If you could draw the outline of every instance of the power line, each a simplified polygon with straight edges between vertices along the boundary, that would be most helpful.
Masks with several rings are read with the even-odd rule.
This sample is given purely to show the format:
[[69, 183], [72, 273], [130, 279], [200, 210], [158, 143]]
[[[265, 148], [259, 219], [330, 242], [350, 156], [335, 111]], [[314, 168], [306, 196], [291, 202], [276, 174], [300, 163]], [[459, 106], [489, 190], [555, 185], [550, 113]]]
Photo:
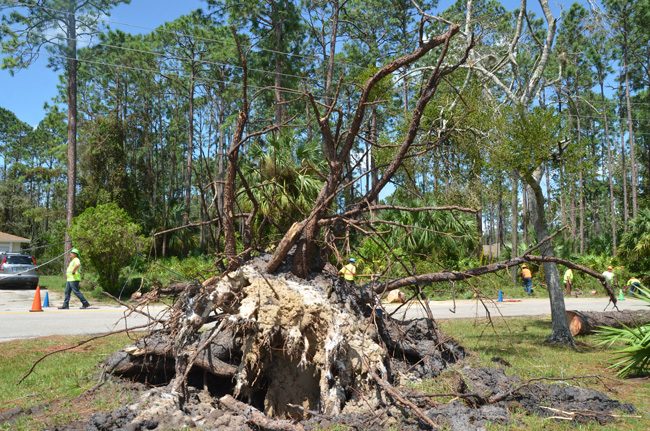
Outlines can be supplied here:
[[[167, 58], [189, 63], [193, 62], [205, 64], [235, 68], [243, 70], [242, 66], [226, 63], [207, 60], [194, 59], [190, 57], [184, 57], [176, 56], [163, 52], [138, 49], [119, 45], [115, 45], [102, 42], [99, 42], [92, 46], [102, 46], [110, 48], [119, 49], [126, 51], [163, 56]], [[275, 72], [262, 69], [252, 68], [248, 67], [247, 69], [251, 71], [296, 78], [306, 80], [317, 81], [316, 79], [305, 76]], [[61, 36], [57, 38], [68, 40], [73, 40], [78, 41], [81, 39], [75, 38], [70, 38]], [[48, 41], [48, 43], [54, 44], [52, 41]]]
[[[210, 42], [223, 43], [223, 39], [221, 40], [188, 34], [176, 31], [152, 28], [120, 22], [109, 19], [104, 19], [105, 22], [148, 31], [151, 32], [155, 31], [172, 34], [184, 37], [191, 37], [198, 40], [201, 40]], [[268, 52], [316, 60], [322, 60], [322, 58], [314, 56], [287, 52], [254, 46], [256, 50]], [[28, 7], [28, 8], [37, 7], [46, 10], [67, 14], [69, 13], [69, 11], [48, 7], [43, 5], [22, 3], [18, 1], [14, 1], [14, 5]], [[340, 61], [338, 63], [343, 64], [362, 69], [366, 68], [352, 63]], [[248, 48], [254, 48], [252, 46]]]
[[[71, 57], [61, 55], [51, 54], [52, 57], [70, 60], [75, 60], [82, 63], [86, 63], [112, 67], [117, 67], [130, 70], [145, 72], [158, 75], [167, 79], [171, 79], [162, 72], [157, 70], [143, 68], [121, 64], [111, 63], [79, 58], [75, 59]], [[207, 78], [196, 78], [196, 82], [220, 83], [234, 85], [241, 85], [240, 83]], [[279, 88], [280, 91], [297, 94], [305, 94], [302, 91], [288, 88]], [[271, 90], [277, 88], [269, 86], [264, 87], [252, 85], [248, 85], [248, 88], [251, 88], [263, 90]], [[178, 72], [177, 70], [170, 69], [173, 71]]]
[[[616, 101], [612, 101], [606, 100], [605, 101], [599, 100], [584, 100], [583, 98], [582, 102], [587, 105], [591, 104], [610, 105], [616, 105], [617, 103]], [[568, 104], [572, 103], [568, 100], [564, 100], [552, 99], [549, 101], [556, 103], [561, 102], [559, 103]], [[650, 102], [630, 102], [631, 105], [650, 105]]]

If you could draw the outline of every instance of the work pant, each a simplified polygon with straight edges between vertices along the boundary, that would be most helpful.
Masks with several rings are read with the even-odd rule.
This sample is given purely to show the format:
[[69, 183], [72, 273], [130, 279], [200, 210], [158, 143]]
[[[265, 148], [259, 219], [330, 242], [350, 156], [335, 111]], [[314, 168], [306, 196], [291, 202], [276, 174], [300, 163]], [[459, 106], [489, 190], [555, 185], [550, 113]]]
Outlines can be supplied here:
[[68, 308], [71, 294], [73, 291], [75, 295], [81, 301], [84, 306], [89, 304], [85, 297], [80, 291], [79, 287], [80, 281], [67, 281], [66, 284], [64, 301], [63, 306]]
[[523, 281], [523, 285], [525, 292], [529, 295], [531, 295], [533, 292], [532, 278], [524, 278]]

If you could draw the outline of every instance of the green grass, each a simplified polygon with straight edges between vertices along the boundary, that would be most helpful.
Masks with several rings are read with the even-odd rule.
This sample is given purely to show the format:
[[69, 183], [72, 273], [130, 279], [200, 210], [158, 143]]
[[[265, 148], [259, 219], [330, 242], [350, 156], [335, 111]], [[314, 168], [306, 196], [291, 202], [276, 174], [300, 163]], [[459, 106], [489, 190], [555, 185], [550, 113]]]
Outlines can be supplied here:
[[[557, 430], [596, 430], [603, 431], [626, 430], [650, 430], [650, 381], [646, 379], [622, 379], [617, 377], [614, 371], [607, 369], [611, 362], [613, 349], [596, 347], [597, 341], [594, 336], [579, 337], [579, 351], [544, 344], [545, 339], [551, 332], [551, 318], [495, 318], [494, 329], [484, 321], [476, 321], [469, 319], [439, 321], [441, 329], [461, 343], [471, 354], [467, 361], [473, 365], [493, 367], [497, 365], [491, 360], [494, 356], [507, 360], [512, 366], [507, 368], [508, 375], [518, 375], [524, 380], [541, 377], [568, 378], [578, 376], [598, 376], [598, 378], [576, 380], [573, 384], [579, 385], [599, 390], [620, 401], [632, 403], [644, 418], [625, 418], [604, 426], [593, 423], [580, 425], [563, 421], [556, 422], [536, 416], [529, 416], [521, 412], [514, 412], [512, 423], [507, 426], [491, 425], [488, 430], [525, 430], [534, 429]], [[418, 388], [429, 393], [445, 393], [451, 390], [456, 374], [453, 369], [446, 372], [439, 378], [422, 382]], [[437, 398], [438, 401], [444, 402], [449, 399]]]
[[65, 277], [58, 275], [39, 275], [39, 284], [42, 288], [46, 288], [51, 291], [63, 292], [65, 288]]
[[108, 355], [130, 343], [127, 335], [114, 335], [106, 338], [97, 340], [70, 351], [55, 354], [42, 361], [25, 381], [18, 383], [35, 361], [45, 354], [63, 347], [75, 345], [85, 337], [51, 337], [0, 343], [0, 412], [13, 408], [36, 409], [30, 414], [20, 415], [16, 421], [8, 423], [0, 423], [0, 430], [41, 430], [63, 425], [78, 420], [87, 420], [92, 412], [113, 410], [131, 399], [131, 392], [120, 385], [109, 383], [102, 386], [89, 397], [83, 394], [98, 383], [99, 370], [98, 366]]
[[[443, 331], [457, 340], [472, 353], [465, 362], [477, 366], [496, 366], [490, 359], [497, 356], [509, 362], [507, 373], [519, 375], [523, 379], [550, 377], [599, 376], [599, 379], [578, 380], [573, 383], [599, 390], [620, 401], [634, 404], [643, 418], [624, 418], [607, 425], [556, 422], [515, 411], [509, 426], [489, 425], [488, 430], [533, 430], [542, 429], [554, 431], [613, 431], [617, 430], [638, 431], [650, 429], [650, 381], [646, 379], [619, 379], [609, 367], [613, 349], [597, 347], [595, 336], [580, 337], [580, 351], [546, 345], [544, 341], [550, 332], [550, 318], [510, 318], [495, 320], [495, 328], [486, 325], [485, 321], [463, 320], [447, 320], [439, 322]], [[133, 393], [121, 385], [106, 384], [89, 396], [82, 395], [97, 383], [98, 365], [109, 354], [131, 342], [124, 334], [95, 341], [69, 352], [60, 353], [45, 359], [21, 385], [16, 384], [35, 361], [44, 354], [61, 347], [75, 345], [83, 337], [52, 337], [30, 340], [13, 341], [0, 344], [0, 411], [17, 407], [25, 409], [41, 406], [40, 410], [30, 415], [22, 415], [18, 421], [10, 424], [0, 424], [0, 431], [19, 430], [39, 430], [63, 425], [76, 420], [86, 420], [94, 412], [111, 410], [132, 401]], [[451, 392], [456, 374], [452, 368], [436, 379], [423, 381], [417, 388], [430, 393]], [[439, 402], [447, 402], [446, 398], [435, 398]]]

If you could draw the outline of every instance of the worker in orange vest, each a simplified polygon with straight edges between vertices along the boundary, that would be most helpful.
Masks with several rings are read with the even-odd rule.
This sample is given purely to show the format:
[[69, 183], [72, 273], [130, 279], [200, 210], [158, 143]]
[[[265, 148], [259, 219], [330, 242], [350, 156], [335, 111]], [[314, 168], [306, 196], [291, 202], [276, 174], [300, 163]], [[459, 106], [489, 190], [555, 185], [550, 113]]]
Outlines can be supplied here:
[[528, 267], [527, 264], [523, 264], [521, 268], [521, 272], [520, 272], [523, 283], [523, 286], [525, 291], [529, 296], [532, 295], [533, 291], [532, 282], [532, 275], [531, 271]]

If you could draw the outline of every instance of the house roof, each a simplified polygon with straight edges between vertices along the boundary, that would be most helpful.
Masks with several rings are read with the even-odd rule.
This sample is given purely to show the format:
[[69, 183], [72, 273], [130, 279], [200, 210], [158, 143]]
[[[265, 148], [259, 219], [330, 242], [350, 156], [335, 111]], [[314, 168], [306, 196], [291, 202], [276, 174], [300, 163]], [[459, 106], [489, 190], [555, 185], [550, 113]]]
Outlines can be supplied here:
[[32, 242], [28, 239], [17, 236], [3, 232], [0, 231], [0, 242], [4, 242], [25, 243], [29, 243]]

